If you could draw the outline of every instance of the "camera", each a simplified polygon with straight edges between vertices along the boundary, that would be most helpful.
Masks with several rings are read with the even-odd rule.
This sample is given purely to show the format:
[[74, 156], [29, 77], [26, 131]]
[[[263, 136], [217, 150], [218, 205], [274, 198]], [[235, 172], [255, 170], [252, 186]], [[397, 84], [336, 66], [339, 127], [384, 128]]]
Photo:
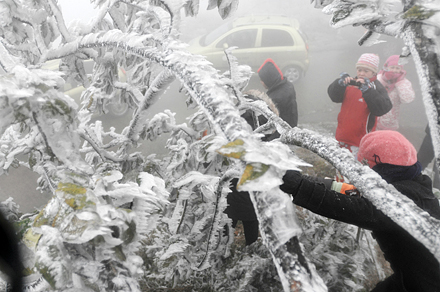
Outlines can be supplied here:
[[360, 87], [362, 86], [362, 83], [358, 81], [354, 80], [350, 80], [350, 82], [346, 85], [350, 85]]

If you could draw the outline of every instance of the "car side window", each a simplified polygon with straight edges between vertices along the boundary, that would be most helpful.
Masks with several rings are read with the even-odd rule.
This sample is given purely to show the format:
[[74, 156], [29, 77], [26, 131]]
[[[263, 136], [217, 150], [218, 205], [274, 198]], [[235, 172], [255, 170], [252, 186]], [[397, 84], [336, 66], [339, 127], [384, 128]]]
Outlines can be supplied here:
[[224, 44], [227, 44], [228, 47], [236, 46], [241, 49], [250, 48], [251, 48], [255, 47], [255, 43], [257, 34], [257, 29], [243, 29], [245, 30], [240, 30], [232, 33], [228, 35], [219, 42], [216, 46], [218, 48], [224, 48]]
[[285, 46], [292, 46], [294, 45], [294, 41], [292, 37], [288, 32], [284, 30], [274, 29], [263, 29], [262, 34], [262, 47], [266, 47]]

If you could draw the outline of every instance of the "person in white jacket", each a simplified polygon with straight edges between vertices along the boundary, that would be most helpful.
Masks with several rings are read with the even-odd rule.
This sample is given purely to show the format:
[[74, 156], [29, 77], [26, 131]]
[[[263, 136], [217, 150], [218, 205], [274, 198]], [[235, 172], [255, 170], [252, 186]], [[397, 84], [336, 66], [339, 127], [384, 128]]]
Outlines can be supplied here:
[[388, 58], [383, 67], [383, 70], [380, 71], [377, 78], [387, 90], [390, 99], [393, 105], [392, 109], [384, 115], [379, 117], [378, 118], [377, 130], [397, 130], [399, 126], [400, 105], [403, 103], [409, 103], [413, 101], [415, 97], [415, 94], [410, 81], [405, 78], [407, 72], [403, 69], [403, 65], [399, 65], [399, 55], [393, 55]]

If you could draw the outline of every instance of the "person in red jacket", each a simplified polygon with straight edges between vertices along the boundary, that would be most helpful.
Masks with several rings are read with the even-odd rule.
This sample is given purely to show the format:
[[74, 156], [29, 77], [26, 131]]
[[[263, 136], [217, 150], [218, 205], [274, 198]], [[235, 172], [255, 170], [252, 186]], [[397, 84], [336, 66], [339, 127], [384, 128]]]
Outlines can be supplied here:
[[364, 135], [375, 130], [377, 122], [377, 117], [384, 115], [391, 110], [392, 104], [385, 88], [377, 79], [377, 75], [379, 64], [379, 57], [374, 54], [362, 54], [356, 64], [357, 76], [353, 78], [344, 72], [328, 87], [328, 94], [332, 101], [338, 103], [342, 103], [340, 112], [338, 116], [338, 123], [335, 137], [341, 146], [349, 149], [356, 157], [360, 141]]
[[[340, 112], [338, 115], [338, 123], [335, 137], [341, 147], [347, 148], [356, 157], [360, 141], [364, 135], [375, 130], [377, 123], [377, 117], [384, 115], [392, 109], [392, 104], [386, 89], [377, 79], [377, 74], [379, 66], [379, 57], [375, 54], [362, 54], [356, 64], [357, 76], [353, 78], [344, 72], [340, 74], [340, 78], [336, 79], [328, 88], [328, 94], [332, 101], [338, 103], [342, 103]], [[344, 182], [345, 178], [336, 170], [336, 177], [338, 182]]]

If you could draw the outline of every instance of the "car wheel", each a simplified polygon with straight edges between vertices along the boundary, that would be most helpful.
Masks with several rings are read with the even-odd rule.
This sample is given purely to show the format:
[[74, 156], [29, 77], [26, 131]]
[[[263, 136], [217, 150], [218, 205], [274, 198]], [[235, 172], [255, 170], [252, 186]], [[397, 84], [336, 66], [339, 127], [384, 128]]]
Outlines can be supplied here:
[[128, 104], [126, 103], [122, 103], [116, 102], [118, 103], [113, 103], [109, 104], [110, 113], [115, 114], [113, 115], [119, 116], [123, 115], [127, 112], [128, 108]]
[[299, 68], [295, 66], [288, 66], [283, 70], [283, 74], [285, 78], [292, 83], [294, 83], [299, 80], [302, 76], [302, 70]]

